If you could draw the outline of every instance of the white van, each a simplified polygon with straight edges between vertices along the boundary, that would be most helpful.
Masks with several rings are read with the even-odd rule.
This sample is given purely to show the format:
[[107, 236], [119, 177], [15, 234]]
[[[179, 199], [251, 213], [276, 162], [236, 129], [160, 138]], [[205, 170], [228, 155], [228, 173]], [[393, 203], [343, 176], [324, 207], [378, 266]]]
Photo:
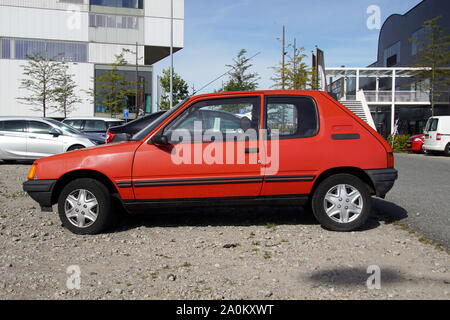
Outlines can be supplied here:
[[446, 156], [450, 156], [450, 116], [435, 116], [428, 119], [424, 131], [425, 137], [425, 141], [423, 147], [423, 151], [437, 151], [444, 152]]

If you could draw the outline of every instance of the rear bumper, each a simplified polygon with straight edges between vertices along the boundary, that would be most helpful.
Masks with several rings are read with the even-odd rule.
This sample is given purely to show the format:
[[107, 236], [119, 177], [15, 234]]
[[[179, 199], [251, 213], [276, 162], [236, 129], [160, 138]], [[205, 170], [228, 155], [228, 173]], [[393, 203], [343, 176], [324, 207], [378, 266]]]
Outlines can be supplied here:
[[48, 209], [52, 207], [52, 195], [53, 189], [56, 183], [56, 180], [30, 180], [23, 183], [23, 190], [29, 194], [32, 199], [39, 203], [43, 211], [48, 211]]
[[393, 186], [395, 181], [398, 177], [398, 170], [391, 168], [393, 169], [386, 169], [364, 170], [369, 176], [375, 188], [375, 192], [378, 197], [384, 198], [387, 193], [391, 190]]

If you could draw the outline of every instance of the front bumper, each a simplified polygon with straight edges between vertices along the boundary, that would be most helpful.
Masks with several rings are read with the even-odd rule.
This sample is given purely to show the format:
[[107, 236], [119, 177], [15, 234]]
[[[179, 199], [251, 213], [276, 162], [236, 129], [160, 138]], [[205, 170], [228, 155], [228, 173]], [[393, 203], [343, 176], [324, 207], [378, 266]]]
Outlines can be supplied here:
[[385, 169], [365, 170], [365, 171], [371, 179], [375, 189], [376, 196], [384, 198], [387, 193], [391, 190], [393, 186], [395, 181], [398, 177], [398, 171], [392, 168], [390, 169]]
[[39, 203], [43, 211], [51, 211], [52, 203], [52, 197], [53, 189], [56, 183], [56, 180], [30, 180], [23, 183], [23, 190], [29, 194], [32, 199]]

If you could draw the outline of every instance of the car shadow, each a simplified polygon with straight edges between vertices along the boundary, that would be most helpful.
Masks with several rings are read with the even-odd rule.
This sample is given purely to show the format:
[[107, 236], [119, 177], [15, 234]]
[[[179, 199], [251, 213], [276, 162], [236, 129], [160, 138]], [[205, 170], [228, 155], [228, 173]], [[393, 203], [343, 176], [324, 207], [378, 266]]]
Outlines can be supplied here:
[[[319, 225], [310, 209], [299, 207], [262, 207], [245, 207], [241, 208], [231, 207], [187, 208], [160, 209], [146, 214], [132, 215], [123, 215], [119, 224], [109, 232], [111, 233], [120, 232], [141, 227], [151, 228], [156, 227], [181, 227], [236, 226], [256, 226], [279, 225]], [[371, 217], [366, 224], [357, 231], [365, 231], [379, 227], [381, 222], [389, 223], [407, 218], [406, 210], [390, 202], [383, 200], [373, 198], [373, 212]]]
[[36, 160], [20, 160], [8, 161], [0, 160], [0, 166], [4, 166], [19, 165], [31, 165]]

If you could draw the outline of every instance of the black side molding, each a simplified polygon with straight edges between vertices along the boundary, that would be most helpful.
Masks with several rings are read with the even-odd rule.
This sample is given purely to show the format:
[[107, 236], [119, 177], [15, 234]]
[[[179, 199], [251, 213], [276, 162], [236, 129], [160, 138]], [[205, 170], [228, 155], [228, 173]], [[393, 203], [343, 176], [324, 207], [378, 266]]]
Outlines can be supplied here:
[[360, 134], [354, 133], [350, 134], [333, 134], [332, 137], [333, 140], [355, 140], [360, 139]]

